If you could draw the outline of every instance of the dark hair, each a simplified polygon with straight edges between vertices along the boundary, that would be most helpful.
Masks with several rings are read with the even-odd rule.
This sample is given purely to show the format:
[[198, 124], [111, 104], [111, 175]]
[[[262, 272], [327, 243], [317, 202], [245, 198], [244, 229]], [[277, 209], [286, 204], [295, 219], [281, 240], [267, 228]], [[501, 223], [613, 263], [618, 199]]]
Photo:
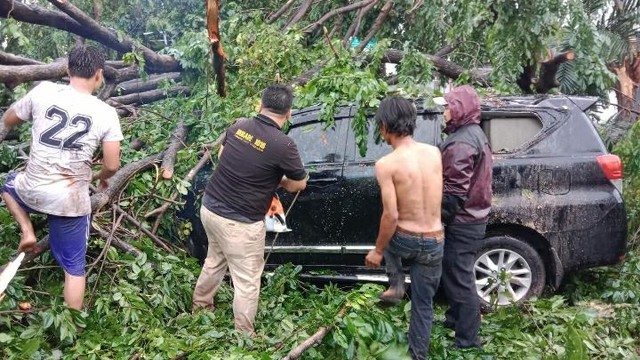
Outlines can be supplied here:
[[293, 100], [293, 94], [292, 89], [288, 86], [280, 84], [276, 84], [270, 86], [263, 91], [262, 102], [262, 106], [272, 112], [280, 115], [284, 115], [291, 109]]
[[392, 96], [382, 100], [376, 113], [374, 119], [379, 130], [383, 125], [386, 131], [386, 132], [400, 136], [406, 136], [413, 135], [416, 125], [416, 107], [408, 100], [398, 96]]
[[87, 79], [95, 75], [99, 69], [104, 69], [105, 63], [105, 57], [96, 47], [90, 46], [78, 45], [71, 50], [68, 56], [68, 65], [69, 75], [75, 77], [79, 77]]

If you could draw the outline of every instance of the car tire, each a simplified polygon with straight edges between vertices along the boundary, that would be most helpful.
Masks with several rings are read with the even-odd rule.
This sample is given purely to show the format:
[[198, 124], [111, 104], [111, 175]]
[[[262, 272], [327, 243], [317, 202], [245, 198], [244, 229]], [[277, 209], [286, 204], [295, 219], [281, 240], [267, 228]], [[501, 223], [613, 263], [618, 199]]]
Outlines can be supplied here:
[[485, 311], [493, 309], [497, 306], [513, 304], [519, 305], [530, 298], [540, 296], [544, 289], [546, 275], [543, 260], [535, 249], [525, 242], [510, 236], [492, 236], [484, 239], [476, 255], [476, 259], [474, 263], [474, 270], [477, 292], [480, 299], [481, 308]]

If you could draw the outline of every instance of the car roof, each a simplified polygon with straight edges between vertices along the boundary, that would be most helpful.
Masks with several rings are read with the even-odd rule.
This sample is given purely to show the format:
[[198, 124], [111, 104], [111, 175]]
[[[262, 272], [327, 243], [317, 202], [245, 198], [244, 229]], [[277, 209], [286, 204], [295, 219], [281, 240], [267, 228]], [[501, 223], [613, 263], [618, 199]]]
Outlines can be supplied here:
[[[537, 109], [549, 109], [562, 110], [577, 109], [581, 111], [587, 110], [599, 101], [599, 97], [583, 96], [561, 95], [544, 95], [496, 96], [487, 96], [481, 97], [481, 107], [483, 112], [500, 111], [528, 112]], [[322, 110], [322, 105], [315, 105], [305, 108], [292, 111], [293, 127], [300, 126], [317, 120]], [[438, 114], [442, 113], [442, 108], [437, 106], [429, 105], [421, 98], [415, 100], [419, 114], [430, 113]], [[352, 105], [337, 106], [335, 118], [349, 117]]]

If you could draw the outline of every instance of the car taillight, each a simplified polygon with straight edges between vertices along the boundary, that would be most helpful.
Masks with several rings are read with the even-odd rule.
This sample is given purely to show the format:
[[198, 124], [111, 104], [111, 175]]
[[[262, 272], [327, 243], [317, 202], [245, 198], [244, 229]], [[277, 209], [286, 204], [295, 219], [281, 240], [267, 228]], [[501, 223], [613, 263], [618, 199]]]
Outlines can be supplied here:
[[604, 154], [596, 157], [598, 163], [604, 174], [613, 184], [622, 194], [623, 165], [621, 159], [617, 155], [611, 154]]

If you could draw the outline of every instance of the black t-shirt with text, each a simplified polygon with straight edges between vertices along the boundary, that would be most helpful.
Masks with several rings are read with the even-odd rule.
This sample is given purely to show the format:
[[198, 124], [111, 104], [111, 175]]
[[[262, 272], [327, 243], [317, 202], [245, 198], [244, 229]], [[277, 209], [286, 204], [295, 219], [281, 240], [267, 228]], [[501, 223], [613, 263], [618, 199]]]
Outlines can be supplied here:
[[273, 196], [283, 175], [292, 180], [303, 180], [306, 175], [296, 144], [291, 138], [282, 132], [277, 124], [268, 117], [260, 114], [251, 119], [240, 119], [227, 130], [225, 139], [223, 143], [224, 148], [217, 167], [206, 185], [203, 205], [209, 210], [223, 217], [243, 222], [255, 222], [263, 219], [271, 202]]

